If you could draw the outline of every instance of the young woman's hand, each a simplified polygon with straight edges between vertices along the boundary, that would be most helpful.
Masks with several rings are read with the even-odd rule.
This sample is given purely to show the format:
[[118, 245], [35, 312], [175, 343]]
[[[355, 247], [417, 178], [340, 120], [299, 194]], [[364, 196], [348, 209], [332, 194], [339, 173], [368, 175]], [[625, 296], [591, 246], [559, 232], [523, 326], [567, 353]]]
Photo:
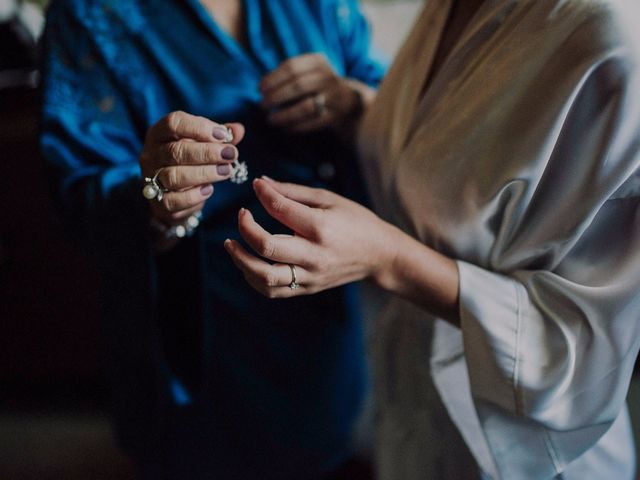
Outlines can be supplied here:
[[278, 182], [264, 177], [254, 181], [254, 189], [260, 201], [270, 215], [294, 231], [294, 235], [272, 235], [257, 224], [249, 211], [244, 209], [240, 211], [238, 221], [240, 234], [257, 255], [250, 253], [234, 240], [225, 240], [225, 248], [250, 285], [269, 298], [280, 298], [314, 293], [354, 281], [369, 278], [382, 288], [396, 295], [406, 298], [455, 325], [459, 325], [459, 274], [456, 261], [437, 252], [384, 221], [362, 206], [343, 197], [325, 190]]
[[[235, 240], [226, 240], [225, 247], [235, 263], [243, 272], [250, 285], [269, 298], [287, 297], [313, 293], [361, 279], [381, 275], [393, 262], [395, 254], [395, 238], [402, 233], [360, 205], [329, 191], [292, 184], [281, 183], [270, 179], [263, 178], [253, 181], [256, 195], [269, 214], [292, 230], [295, 235], [272, 235], [256, 223], [251, 213], [245, 209], [240, 210], [238, 223], [241, 236], [258, 255], [250, 253]], [[294, 268], [297, 288], [291, 288]]]

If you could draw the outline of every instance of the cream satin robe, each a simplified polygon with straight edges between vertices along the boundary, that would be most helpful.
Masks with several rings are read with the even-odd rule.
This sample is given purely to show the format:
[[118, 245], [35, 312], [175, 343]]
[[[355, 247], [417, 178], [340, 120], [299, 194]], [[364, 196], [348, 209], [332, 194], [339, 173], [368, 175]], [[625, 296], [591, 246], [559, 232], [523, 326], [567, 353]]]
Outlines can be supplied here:
[[378, 212], [422, 241], [459, 260], [461, 331], [401, 300], [393, 300], [377, 323], [372, 346], [378, 402], [379, 466], [381, 480], [453, 479], [473, 477], [464, 442], [486, 475], [496, 479], [632, 479], [636, 461], [625, 399], [640, 340], [640, 154], [640, 92], [638, 34], [630, 30], [640, 24], [635, 0], [486, 0], [437, 76], [422, 91], [452, 0], [431, 0], [426, 5], [362, 126], [361, 148]]

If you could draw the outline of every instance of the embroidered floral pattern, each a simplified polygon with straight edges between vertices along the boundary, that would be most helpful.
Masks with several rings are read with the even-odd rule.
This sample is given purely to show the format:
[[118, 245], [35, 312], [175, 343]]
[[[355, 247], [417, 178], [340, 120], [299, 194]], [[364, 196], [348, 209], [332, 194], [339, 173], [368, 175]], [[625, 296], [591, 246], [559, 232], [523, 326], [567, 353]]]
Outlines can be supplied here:
[[[48, 39], [49, 55], [47, 68], [46, 107], [71, 110], [82, 118], [109, 118], [109, 122], [118, 125], [130, 123], [122, 92], [139, 92], [144, 89], [148, 79], [148, 67], [135, 48], [135, 42], [129, 41], [131, 37], [141, 33], [146, 23], [142, 0], [129, 1], [103, 0], [99, 1], [73, 1], [63, 7], [53, 5], [49, 23]], [[128, 95], [131, 101], [135, 102], [135, 96]], [[75, 21], [79, 25], [69, 25]], [[85, 34], [78, 35], [78, 31]]]

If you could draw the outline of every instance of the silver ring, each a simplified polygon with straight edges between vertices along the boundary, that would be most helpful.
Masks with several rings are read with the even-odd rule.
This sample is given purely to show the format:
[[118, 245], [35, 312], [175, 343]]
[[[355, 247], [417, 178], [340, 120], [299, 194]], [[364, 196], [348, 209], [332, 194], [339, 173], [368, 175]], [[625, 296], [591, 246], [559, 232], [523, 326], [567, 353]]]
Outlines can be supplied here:
[[316, 114], [319, 118], [325, 115], [327, 111], [326, 100], [326, 96], [322, 93], [318, 93], [313, 97], [313, 101]]
[[295, 265], [291, 264], [289, 264], [290, 269], [291, 271], [292, 279], [289, 285], [288, 285], [291, 290], [294, 290], [300, 287], [300, 285], [297, 281], [296, 270]]
[[168, 191], [168, 189], [164, 188], [159, 181], [158, 177], [163, 168], [159, 168], [154, 174], [152, 178], [146, 177], [144, 179], [145, 184], [142, 191], [143, 196], [147, 199], [150, 200], [156, 199], [157, 201], [161, 201], [164, 195], [164, 193]]

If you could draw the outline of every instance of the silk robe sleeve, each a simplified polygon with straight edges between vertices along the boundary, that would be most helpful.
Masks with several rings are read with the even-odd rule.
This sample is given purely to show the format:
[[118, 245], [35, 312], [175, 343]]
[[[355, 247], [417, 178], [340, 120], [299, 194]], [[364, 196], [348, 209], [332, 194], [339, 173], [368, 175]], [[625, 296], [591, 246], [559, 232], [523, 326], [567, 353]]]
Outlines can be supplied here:
[[46, 55], [42, 123], [41, 148], [48, 163], [55, 196], [68, 230], [74, 238], [93, 250], [109, 242], [111, 237], [121, 237], [126, 230], [133, 237], [144, 238], [148, 219], [146, 204], [138, 191], [141, 187], [137, 156], [142, 148], [141, 133], [137, 131], [123, 94], [115, 83], [113, 74], [102, 60], [91, 35], [64, 1], [50, 7], [46, 37]]
[[[637, 57], [621, 50], [611, 52], [585, 74], [573, 97], [566, 100], [566, 114], [559, 124], [550, 157], [537, 188], [528, 202], [519, 201], [526, 188], [516, 180], [504, 187], [498, 202], [505, 206], [491, 257], [491, 269], [460, 261], [460, 316], [472, 395], [483, 428], [503, 478], [551, 478], [598, 441], [622, 411], [640, 341], [640, 206], [639, 146], [640, 130], [640, 99]], [[546, 471], [532, 470], [526, 458], [547, 458]], [[525, 205], [525, 211], [517, 211], [516, 205]]]

